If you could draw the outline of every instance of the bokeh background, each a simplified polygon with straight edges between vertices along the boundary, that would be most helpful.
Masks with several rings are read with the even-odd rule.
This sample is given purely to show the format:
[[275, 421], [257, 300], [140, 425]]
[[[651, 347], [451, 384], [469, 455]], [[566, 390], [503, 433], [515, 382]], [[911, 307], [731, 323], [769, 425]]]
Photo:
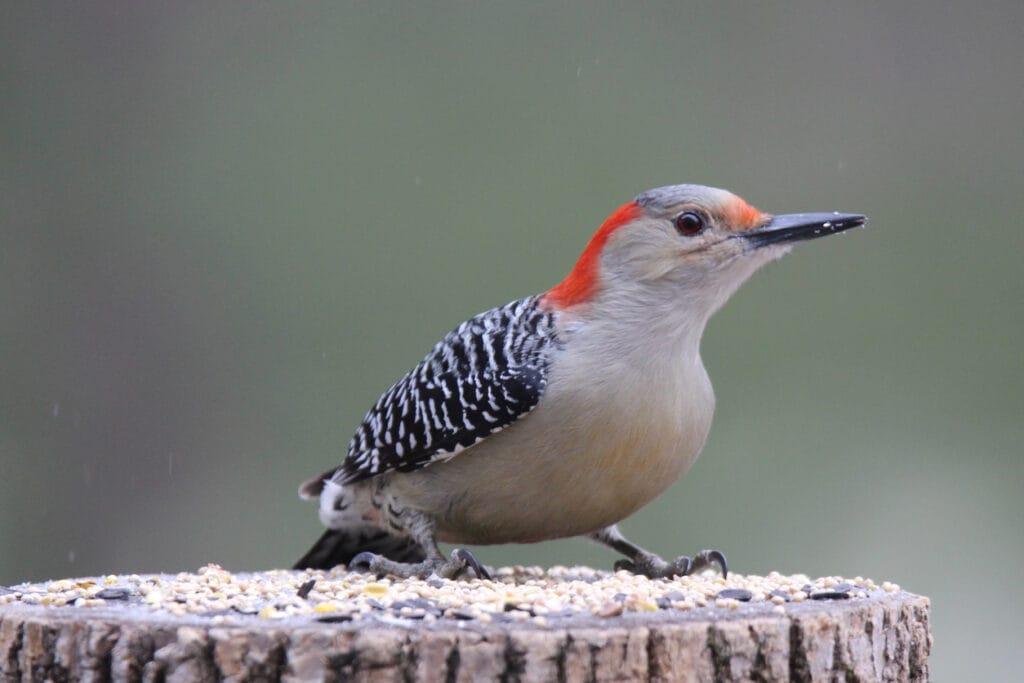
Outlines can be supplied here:
[[[632, 538], [666, 555], [721, 546], [737, 571], [859, 575], [894, 581], [933, 600], [935, 677], [942, 680], [1008, 679], [1019, 673], [1024, 545], [1024, 362], [1019, 341], [1024, 330], [1024, 28], [1024, 3], [999, 3], [323, 3], [4, 3], [0, 23], [0, 585], [67, 575], [193, 569], [211, 561], [238, 570], [288, 566], [321, 533], [313, 506], [296, 498], [297, 482], [338, 461], [364, 410], [444, 333], [472, 313], [548, 288], [568, 271], [591, 232], [613, 208], [651, 186], [690, 181], [727, 187], [772, 212], [843, 210], [870, 214], [868, 228], [804, 246], [759, 274], [711, 321], [702, 349], [719, 397], [716, 422], [703, 456], [685, 480], [623, 525]], [[477, 549], [488, 563], [612, 565], [612, 553], [575, 539], [533, 546]]]

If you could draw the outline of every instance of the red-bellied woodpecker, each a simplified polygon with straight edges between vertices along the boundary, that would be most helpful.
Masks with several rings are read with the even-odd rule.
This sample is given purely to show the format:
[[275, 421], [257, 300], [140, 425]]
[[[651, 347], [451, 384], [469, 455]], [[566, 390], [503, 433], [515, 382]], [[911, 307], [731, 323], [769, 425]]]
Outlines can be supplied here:
[[474, 316], [444, 337], [416, 367], [381, 395], [353, 436], [344, 462], [300, 486], [302, 497], [319, 499], [319, 515], [328, 530], [295, 567], [326, 568], [342, 563], [381, 574], [453, 577], [470, 568], [480, 577], [487, 571], [463, 548], [444, 558], [437, 541], [459, 544], [527, 543], [572, 536], [587, 536], [627, 556], [615, 566], [654, 577], [681, 576], [715, 561], [726, 571], [724, 555], [714, 550], [668, 562], [624, 539], [615, 525], [663, 492], [688, 470], [701, 451], [710, 428], [715, 397], [700, 355], [700, 340], [708, 319], [755, 270], [786, 253], [793, 242], [836, 233], [865, 223], [863, 215], [832, 213], [767, 215], [726, 190], [694, 185], [676, 185], [649, 190], [615, 211], [594, 234], [571, 273], [554, 288]]

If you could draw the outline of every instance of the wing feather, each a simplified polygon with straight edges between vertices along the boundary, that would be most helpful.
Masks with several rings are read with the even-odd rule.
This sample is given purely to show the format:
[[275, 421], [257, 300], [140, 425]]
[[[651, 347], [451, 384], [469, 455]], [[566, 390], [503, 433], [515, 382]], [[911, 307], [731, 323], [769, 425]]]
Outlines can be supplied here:
[[539, 297], [528, 297], [477, 315], [446, 335], [414, 369], [389, 388], [369, 411], [352, 438], [346, 458], [331, 478], [342, 484], [363, 480], [391, 471], [412, 471], [440, 460], [446, 460], [517, 421], [536, 407], [545, 391], [551, 351], [559, 346], [553, 314], [541, 307]]

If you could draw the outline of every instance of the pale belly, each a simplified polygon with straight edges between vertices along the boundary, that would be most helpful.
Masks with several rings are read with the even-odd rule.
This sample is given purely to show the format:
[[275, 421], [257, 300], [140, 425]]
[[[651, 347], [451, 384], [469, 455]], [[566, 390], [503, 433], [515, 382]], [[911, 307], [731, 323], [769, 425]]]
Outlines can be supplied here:
[[389, 485], [403, 501], [434, 516], [439, 541], [472, 544], [524, 543], [585, 534], [621, 521], [665, 491], [687, 471], [703, 447], [710, 425], [714, 400], [704, 374], [706, 390], [688, 392], [689, 400], [644, 401], [649, 394], [606, 400], [565, 402], [574, 408], [567, 414], [542, 406], [521, 421], [451, 459], [414, 472], [393, 474]]

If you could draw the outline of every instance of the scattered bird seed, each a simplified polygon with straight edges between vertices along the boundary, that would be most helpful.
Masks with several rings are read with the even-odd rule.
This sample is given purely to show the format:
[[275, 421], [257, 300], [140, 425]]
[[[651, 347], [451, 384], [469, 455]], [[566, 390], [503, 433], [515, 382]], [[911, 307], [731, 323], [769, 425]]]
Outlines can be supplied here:
[[333, 615], [329, 615], [319, 617], [315, 620], [320, 623], [339, 623], [348, 622], [353, 620], [353, 615], [349, 614], [337, 614]]
[[95, 597], [104, 600], [127, 600], [130, 596], [130, 592], [128, 589], [120, 588], [110, 588], [106, 589], [102, 589], [95, 594]]
[[717, 596], [720, 599], [733, 599], [743, 602], [747, 602], [751, 600], [753, 596], [752, 592], [750, 590], [739, 588], [728, 588], [719, 592]]
[[310, 579], [301, 585], [296, 594], [299, 598], [306, 599], [316, 584], [316, 579]]
[[850, 593], [843, 591], [827, 590], [825, 591], [816, 591], [811, 593], [809, 597], [813, 600], [844, 600], [850, 598]]
[[525, 606], [510, 602], [506, 602], [503, 609], [506, 612], [511, 612], [515, 611], [522, 612], [529, 614], [529, 616], [536, 616], [534, 611], [530, 606]]
[[595, 615], [606, 618], [622, 615], [623, 610], [623, 602], [611, 601], [606, 603], [595, 611]]
[[857, 600], [901, 590], [897, 584], [858, 577], [852, 580], [834, 576], [812, 579], [804, 575], [787, 576], [772, 571], [767, 577], [732, 573], [726, 579], [711, 571], [690, 576], [653, 580], [623, 572], [606, 572], [583, 567], [554, 567], [546, 571], [535, 567], [509, 567], [497, 569], [492, 580], [395, 579], [348, 572], [344, 569], [293, 571], [280, 570], [233, 574], [216, 565], [207, 565], [196, 572], [171, 575], [131, 575], [62, 580], [5, 587], [0, 593], [0, 604], [20, 603], [78, 609], [118, 602], [172, 616], [201, 615], [225, 624], [250, 619], [302, 618], [323, 623], [400, 620], [552, 623], [584, 615], [609, 618], [652, 611], [722, 610], [763, 609], [765, 614], [784, 612], [782, 605], [808, 600]]
[[423, 610], [416, 610], [411, 609], [407, 610], [400, 610], [400, 616], [404, 618], [419, 620], [425, 619], [427, 615], [427, 612]]
[[371, 583], [365, 585], [363, 588], [364, 594], [375, 597], [380, 597], [386, 595], [389, 589], [388, 585], [380, 583]]

